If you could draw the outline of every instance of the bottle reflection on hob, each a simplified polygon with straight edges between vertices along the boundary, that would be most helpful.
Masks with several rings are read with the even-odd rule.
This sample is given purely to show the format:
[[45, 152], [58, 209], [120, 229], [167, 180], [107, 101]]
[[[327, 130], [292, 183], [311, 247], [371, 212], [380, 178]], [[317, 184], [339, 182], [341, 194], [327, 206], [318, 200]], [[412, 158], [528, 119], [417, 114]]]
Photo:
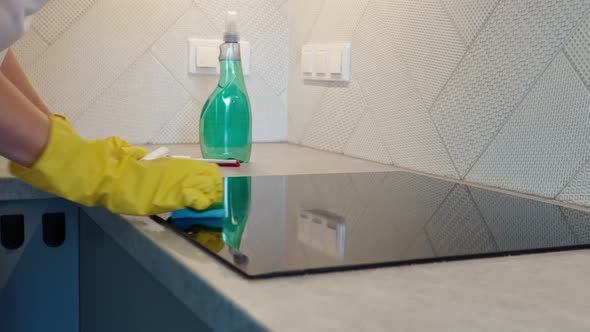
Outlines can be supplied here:
[[223, 224], [223, 239], [226, 244], [235, 251], [239, 253], [244, 230], [248, 221], [251, 197], [251, 177], [230, 177], [224, 179], [225, 200], [224, 204], [226, 211], [226, 217]]

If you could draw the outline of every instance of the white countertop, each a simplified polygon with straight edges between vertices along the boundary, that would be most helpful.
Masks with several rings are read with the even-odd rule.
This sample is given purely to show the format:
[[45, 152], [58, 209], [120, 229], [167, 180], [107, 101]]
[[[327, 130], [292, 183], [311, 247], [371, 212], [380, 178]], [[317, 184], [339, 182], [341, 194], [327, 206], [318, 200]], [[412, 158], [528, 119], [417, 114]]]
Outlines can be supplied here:
[[[454, 331], [527, 331], [532, 330], [555, 331], [586, 331], [590, 329], [589, 303], [590, 289], [586, 278], [590, 273], [590, 251], [582, 251], [443, 263], [250, 281], [241, 277], [170, 231], [147, 218], [125, 217], [126, 222], [112, 222], [115, 217], [102, 209], [88, 209], [89, 213], [108, 234], [132, 255], [164, 285], [204, 321], [220, 330], [235, 330], [249, 325], [238, 321], [248, 317], [264, 328], [274, 331], [413, 331], [433, 330]], [[252, 163], [237, 169], [223, 168], [225, 175], [273, 175], [381, 171], [396, 171], [396, 168], [286, 144], [264, 144], [255, 146]], [[198, 154], [197, 146], [171, 146], [174, 154]]]

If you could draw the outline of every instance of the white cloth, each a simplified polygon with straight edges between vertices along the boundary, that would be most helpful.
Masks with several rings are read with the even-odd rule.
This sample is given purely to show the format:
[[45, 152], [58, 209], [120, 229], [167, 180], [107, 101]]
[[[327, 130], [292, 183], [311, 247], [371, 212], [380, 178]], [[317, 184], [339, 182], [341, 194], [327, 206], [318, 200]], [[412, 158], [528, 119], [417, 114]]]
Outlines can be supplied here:
[[[0, 0], [0, 51], [4, 51], [22, 37], [30, 24], [30, 16], [39, 10], [48, 0]], [[4, 54], [0, 54], [3, 60]]]
[[6, 51], [0, 51], [0, 66], [4, 60], [5, 54], [6, 56]]

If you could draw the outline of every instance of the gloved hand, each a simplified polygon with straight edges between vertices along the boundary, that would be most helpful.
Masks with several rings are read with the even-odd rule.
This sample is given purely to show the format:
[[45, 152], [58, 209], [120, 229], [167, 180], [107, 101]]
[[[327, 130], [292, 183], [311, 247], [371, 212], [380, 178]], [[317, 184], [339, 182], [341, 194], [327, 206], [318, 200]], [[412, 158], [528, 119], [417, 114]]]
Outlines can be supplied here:
[[151, 215], [190, 207], [197, 210], [207, 209], [211, 204], [222, 202], [223, 190], [222, 178], [217, 165], [182, 159], [162, 159], [150, 161], [142, 161], [136, 160], [146, 152], [132, 147], [121, 139], [115, 138], [90, 141], [82, 139], [64, 118], [57, 116], [51, 116], [52, 126], [48, 144], [39, 160], [29, 169], [14, 163], [10, 164], [11, 173], [23, 181], [37, 188], [72, 201], [88, 206], [103, 206], [115, 213], [131, 215]]
[[[130, 155], [133, 159], [139, 160], [145, 157], [146, 153], [145, 149], [140, 147], [132, 146], [126, 141], [119, 137], [114, 136], [106, 138], [106, 143], [110, 145], [111, 149], [110, 149], [114, 155], [121, 156], [122, 154], [126, 154]], [[54, 114], [54, 116], [60, 118], [67, 123], [68, 126], [72, 126], [69, 120], [64, 115], [58, 114]]]

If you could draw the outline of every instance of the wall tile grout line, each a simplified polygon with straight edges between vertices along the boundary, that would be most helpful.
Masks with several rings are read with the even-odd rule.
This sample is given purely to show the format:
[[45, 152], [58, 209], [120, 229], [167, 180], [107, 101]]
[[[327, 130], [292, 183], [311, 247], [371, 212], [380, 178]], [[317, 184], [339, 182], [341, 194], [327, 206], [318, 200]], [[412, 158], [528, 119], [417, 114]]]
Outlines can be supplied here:
[[42, 41], [46, 43], [48, 47], [35, 58], [29, 65], [36, 63], [40, 59], [41, 59], [46, 52], [51, 48], [51, 46], [61, 39], [64, 34], [68, 30], [85, 16], [95, 5], [97, 1], [93, 1], [91, 5], [78, 15], [58, 36], [53, 43], [46, 39], [40, 31], [32, 23], [29, 29], [36, 33]]
[[455, 171], [458, 178], [461, 178], [461, 174], [452, 156], [444, 139], [443, 138], [439, 128], [438, 127], [431, 113], [427, 111], [429, 118], [432, 122], [436, 132], [439, 138], [452, 165]]
[[470, 45], [466, 45], [466, 49], [461, 59], [451, 74], [449, 78], [445, 83], [431, 105], [427, 107], [429, 107], [428, 112], [431, 113], [438, 100], [439, 100], [442, 94], [445, 90], [449, 83], [452, 79], [459, 68], [460, 68], [473, 46], [473, 45], [478, 38], [481, 33], [485, 28], [493, 15], [496, 11], [500, 3], [505, 0], [500, 0], [496, 5], [490, 14], [486, 19], [483, 24], [474, 37], [472, 42]]
[[427, 112], [428, 112], [432, 122], [433, 122], [438, 136], [442, 143], [447, 153], [456, 172], [459, 179], [464, 179], [467, 174], [467, 172], [464, 177], [459, 170], [453, 157], [448, 147], [447, 143], [441, 133], [438, 125], [434, 119], [432, 112], [434, 108], [438, 101], [450, 82], [454, 77], [456, 73], [459, 69], [465, 60], [472, 48], [478, 38], [487, 25], [489, 21], [496, 11], [499, 5], [503, 0], [499, 0], [495, 6], [473, 38], [472, 42], [468, 46], [466, 43], [466, 49], [461, 59], [456, 66], [448, 79], [443, 86], [434, 100], [432, 105], [428, 106]]
[[187, 93], [189, 97], [187, 102], [178, 110], [165, 122], [154, 136], [148, 140], [148, 143], [152, 142], [161, 134], [162, 130], [174, 120], [175, 116], [181, 112], [192, 103], [196, 101], [200, 103], [201, 101], [196, 98], [185, 88], [183, 84], [180, 83], [172, 73], [157, 57], [153, 52], [149, 49], [144, 55], [149, 53], [159, 65], [163, 67], [166, 72], [172, 77], [174, 81], [178, 83], [181, 88]]
[[182, 112], [194, 102], [194, 98], [189, 98], [184, 105], [175, 112], [173, 116], [171, 116], [169, 120], [165, 122], [154, 136], [150, 138], [147, 142], [149, 144], [153, 144], [153, 143], [158, 136], [162, 133], [163, 129], [167, 127], [175, 118], [176, 115]]
[[175, 82], [179, 84], [185, 92], [187, 92], [191, 98], [192, 99], [197, 101], [201, 103], [205, 101], [198, 100], [200, 99], [196, 97], [186, 88], [182, 82], [180, 82], [170, 69], [165, 65], [159, 57], [155, 54], [151, 48], [145, 52], [142, 56], [148, 53], [170, 74]]
[[[578, 177], [578, 176], [582, 174], [589, 165], [590, 167], [590, 157], [588, 160], [564, 186], [554, 197], [554, 199], [557, 199]], [[590, 94], [590, 90], [586, 85], [583, 80], [580, 74], [567, 55], [568, 54], [564, 52], [566, 60], [568, 61], [568, 63], [572, 68], [572, 69], [576, 74], [576, 76], [583, 86], [585, 87], [589, 94]], [[583, 20], [587, 19], [587, 17], [583, 19]], [[590, 16], [590, 13], [587, 15]]]
[[453, 16], [450, 13], [447, 6], [444, 1], [445, 0], [439, 0], [439, 3], [450, 20], [457, 33], [463, 42], [463, 43], [466, 47], [466, 49], [469, 45], [463, 34], [459, 28], [457, 23]]
[[[381, 144], [381, 145], [387, 154], [388, 157], [391, 162], [388, 164], [395, 166], [396, 164], [392, 155], [388, 148], [379, 129], [375, 124], [370, 107], [367, 107], [367, 115], [370, 119], [370, 120], [376, 128], [375, 128], [377, 136]], [[361, 92], [362, 94], [362, 90], [361, 88]]]
[[554, 197], [554, 199], [558, 199], [558, 198], [564, 191], [570, 187], [570, 186], [590, 165], [590, 160], [584, 164], [580, 169], [565, 185]]
[[47, 48], [42, 52], [32, 61], [27, 65], [32, 65], [36, 63], [39, 59], [41, 59], [46, 52], [51, 48], [53, 44], [60, 40], [64, 33], [68, 30], [88, 12], [95, 4], [94, 2], [93, 4], [76, 18], [59, 36], [53, 43], [50, 43], [38, 30], [34, 25], [31, 25], [30, 30], [30, 31], [34, 31], [39, 37], [47, 46]]
[[590, 9], [588, 9], [586, 14], [582, 15], [579, 22], [573, 27], [571, 31], [569, 36], [562, 42], [555, 54], [551, 59], [547, 65], [539, 75], [535, 79], [529, 88], [523, 96], [515, 105], [512, 110], [507, 116], [503, 123], [501, 124], [496, 132], [492, 137], [482, 152], [478, 157], [472, 164], [470, 168], [466, 172], [464, 178], [466, 178], [486, 153], [490, 147], [495, 141], [504, 128], [512, 118], [518, 111], [520, 107], [526, 100], [528, 96], [534, 89], [537, 86], [547, 70], [550, 68], [556, 58], [562, 53], [565, 46], [569, 41], [575, 33], [578, 28], [584, 21], [586, 16], [590, 11]]
[[[412, 89], [416, 93], [427, 113], [429, 113], [424, 101], [423, 96], [418, 87], [415, 79], [411, 73], [411, 70], [403, 56], [397, 54], [400, 58], [402, 63], [405, 70], [408, 74], [411, 79], [411, 83]], [[434, 124], [435, 129], [439, 138], [456, 173], [457, 177], [459, 177], [459, 173], [455, 164], [444, 141], [437, 128], [431, 115], [429, 114], [429, 116]], [[388, 147], [383, 138], [383, 137], [377, 125], [376, 130], [380, 139], [382, 142], [384, 147], [390, 158], [392, 165], [397, 165]], [[367, 5], [354, 31], [356, 32], [360, 24], [370, 5], [375, 3], [376, 0], [370, 0]], [[397, 42], [391, 42], [399, 48], [402, 48]], [[364, 89], [361, 88], [361, 93], [364, 96]], [[368, 107], [369, 113], [372, 108]], [[367, 100], [367, 95], [365, 97]]]
[[179, 17], [178, 17], [159, 35], [154, 39], [154, 41], [147, 46], [145, 51], [138, 56], [114, 79], [101, 91], [97, 95], [95, 98], [93, 98], [86, 108], [81, 112], [76, 117], [71, 119], [72, 123], [76, 123], [85, 112], [98, 102], [99, 99], [115, 84], [127, 73], [130, 71], [140, 58], [150, 51], [157, 41], [165, 35], [171, 28], [177, 24], [179, 20], [183, 17], [191, 6], [188, 6]]
[[[365, 94], [364, 88], [360, 87], [359, 91], [364, 100], [365, 107], [364, 112], [362, 116], [368, 116], [370, 121], [374, 124], [373, 119], [371, 115], [371, 109], [368, 102], [367, 103], [368, 98]], [[384, 148], [390, 161], [389, 165], [395, 165], [393, 158], [378, 128], [376, 128], [377, 135], [382, 147]], [[353, 37], [357, 33], [361, 22], [363, 18], [366, 14], [370, 5], [374, 4], [374, 0], [369, 0], [363, 10], [363, 13], [359, 17], [357, 24], [353, 30]], [[343, 146], [343, 151], [345, 150], [354, 135], [355, 129]]]

